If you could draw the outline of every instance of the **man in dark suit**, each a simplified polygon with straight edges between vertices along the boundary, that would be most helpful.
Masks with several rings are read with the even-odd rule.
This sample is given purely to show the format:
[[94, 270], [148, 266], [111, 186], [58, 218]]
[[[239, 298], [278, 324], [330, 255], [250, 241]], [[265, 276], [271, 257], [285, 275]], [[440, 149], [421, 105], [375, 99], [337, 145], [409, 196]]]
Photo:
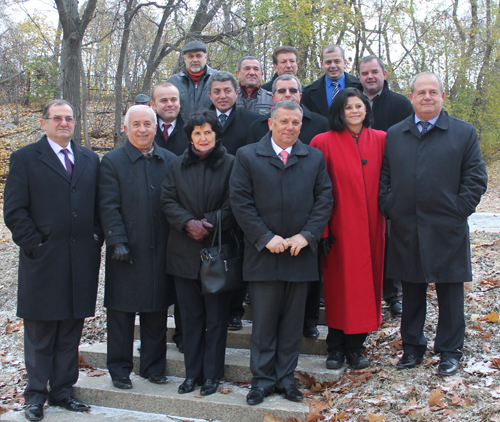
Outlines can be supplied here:
[[168, 382], [165, 375], [166, 353], [166, 323], [167, 309], [173, 302], [173, 279], [166, 274], [166, 260], [168, 232], [168, 224], [161, 210], [160, 197], [160, 186], [166, 174], [168, 163], [175, 158], [174, 154], [156, 145], [153, 140], [156, 132], [156, 115], [149, 106], [131, 106], [124, 118], [124, 128], [128, 138], [123, 147], [108, 153], [102, 158], [99, 192], [99, 204], [101, 219], [106, 237], [106, 269], [104, 305], [107, 309], [107, 366], [115, 388], [133, 388], [129, 376], [133, 368], [133, 350], [135, 314], [140, 313], [140, 334], [141, 340], [140, 375], [156, 385]]
[[[71, 140], [75, 126], [73, 107], [65, 100], [54, 100], [46, 105], [42, 115], [41, 124], [46, 134], [38, 141], [11, 154], [10, 169], [5, 188], [4, 216], [6, 225], [12, 232], [13, 239], [20, 248], [17, 316], [24, 318], [25, 342], [25, 359], [28, 381], [24, 395], [27, 406], [24, 414], [29, 421], [43, 420], [43, 406], [48, 397], [50, 405], [57, 405], [73, 411], [89, 411], [91, 407], [72, 398], [72, 386], [78, 381], [78, 347], [85, 317], [94, 316], [102, 240], [103, 236], [98, 217], [97, 198], [99, 175], [99, 159], [95, 153], [76, 144]], [[46, 390], [49, 382], [50, 391]]]
[[328, 117], [328, 113], [333, 99], [339, 91], [348, 87], [356, 87], [359, 83], [359, 79], [345, 72], [344, 71], [347, 62], [343, 48], [337, 45], [330, 45], [323, 48], [321, 55], [321, 65], [325, 73], [323, 76], [304, 89], [302, 103], [310, 110]]
[[[413, 112], [412, 104], [408, 98], [389, 89], [388, 83], [386, 79], [387, 73], [381, 60], [375, 56], [371, 55], [365, 57], [359, 62], [358, 71], [360, 82], [357, 88], [363, 92], [370, 103], [372, 109], [373, 123], [370, 128], [387, 131], [390, 127], [410, 116]], [[384, 276], [383, 285], [383, 299], [390, 307], [390, 311], [393, 316], [399, 316], [402, 312], [402, 289], [400, 280], [394, 280]], [[390, 227], [390, 219], [387, 223], [387, 232], [386, 251], [390, 241], [389, 237]]]
[[438, 374], [447, 376], [457, 373], [464, 343], [465, 325], [463, 306], [464, 302], [464, 282], [472, 281], [469, 232], [467, 219], [474, 211], [487, 187], [487, 177], [485, 165], [482, 159], [475, 128], [470, 124], [450, 116], [442, 109], [445, 96], [442, 82], [436, 74], [425, 72], [418, 75], [412, 80], [410, 96], [415, 113], [388, 130], [380, 182], [379, 205], [386, 217], [391, 219], [391, 241], [389, 245], [386, 272], [388, 277], [402, 280], [403, 294], [403, 307], [401, 327], [404, 354], [397, 366], [401, 369], [412, 368], [422, 362], [427, 343], [424, 333], [428, 284], [435, 283], [439, 309], [439, 317], [433, 352], [441, 354]]
[[154, 139], [157, 145], [170, 151], [177, 156], [181, 155], [189, 145], [190, 143], [184, 129], [184, 122], [180, 113], [181, 106], [179, 92], [176, 86], [168, 82], [162, 82], [153, 89], [152, 96], [151, 106], [157, 115], [157, 128], [156, 135]]
[[272, 58], [273, 62], [273, 66], [275, 70], [275, 73], [270, 81], [262, 85], [262, 88], [268, 91], [272, 92], [272, 87], [274, 82], [277, 77], [287, 74], [291, 75], [296, 76], [298, 71], [298, 52], [296, 48], [289, 46], [280, 46], [274, 50]]
[[302, 110], [295, 101], [281, 101], [274, 106], [269, 121], [270, 132], [260, 142], [243, 147], [238, 151], [230, 183], [230, 202], [234, 214], [245, 235], [244, 278], [249, 284], [253, 313], [253, 324], [250, 345], [250, 368], [253, 374], [251, 390], [247, 396], [247, 404], [254, 405], [260, 403], [274, 390], [285, 395], [286, 400], [302, 401], [302, 394], [294, 385], [294, 370], [297, 364], [302, 339], [301, 330], [296, 329], [303, 325], [305, 304], [309, 282], [319, 279], [317, 252], [317, 246], [331, 212], [333, 201], [331, 186], [322, 152], [298, 141], [302, 118]]

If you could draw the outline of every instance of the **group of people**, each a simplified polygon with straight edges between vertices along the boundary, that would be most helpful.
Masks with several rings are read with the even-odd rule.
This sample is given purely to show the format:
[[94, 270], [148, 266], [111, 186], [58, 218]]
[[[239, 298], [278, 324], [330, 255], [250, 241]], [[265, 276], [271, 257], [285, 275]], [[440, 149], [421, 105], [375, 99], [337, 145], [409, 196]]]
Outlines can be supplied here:
[[142, 94], [124, 117], [125, 145], [99, 158], [95, 153], [72, 142], [75, 123], [72, 105], [57, 99], [44, 106], [41, 122], [45, 134], [40, 140], [13, 153], [5, 189], [4, 219], [20, 249], [18, 316], [24, 319], [27, 384], [25, 395], [27, 420], [42, 420], [44, 401], [75, 411], [88, 411], [91, 407], [72, 398], [72, 387], [78, 379], [78, 346], [85, 318], [94, 315], [101, 247], [106, 242], [105, 297], [108, 336], [107, 365], [115, 388], [132, 389], [134, 321], [140, 315], [140, 375], [155, 384], [165, 384], [167, 307], [175, 303], [176, 332], [173, 339], [184, 354], [186, 377], [177, 392], [185, 395], [200, 386], [200, 395], [214, 394], [223, 375], [227, 329], [241, 330], [245, 289], [203, 295], [200, 281], [201, 250], [211, 245], [219, 223], [223, 242], [244, 238], [243, 279], [247, 282], [253, 314], [250, 348], [251, 387], [246, 403], [256, 406], [275, 391], [292, 401], [302, 401], [302, 393], [295, 387], [294, 376], [303, 337], [317, 339], [320, 296], [323, 289], [328, 328], [326, 368], [339, 369], [346, 363], [355, 370], [369, 366], [364, 345], [367, 335], [380, 327], [382, 299], [389, 303], [392, 315], [402, 315], [403, 354], [397, 368], [413, 368], [421, 362], [427, 346], [424, 334], [427, 284], [436, 283], [440, 312], [434, 349], [441, 357], [438, 374], [451, 375], [458, 371], [464, 339], [463, 282], [472, 281], [467, 220], [486, 190], [487, 176], [474, 126], [449, 116], [443, 109], [445, 91], [439, 76], [426, 71], [412, 78], [410, 100], [390, 90], [382, 61], [373, 55], [363, 58], [358, 65], [359, 79], [345, 72], [346, 60], [342, 47], [329, 44], [321, 53], [323, 76], [304, 89], [298, 79], [297, 49], [279, 46], [273, 53], [274, 77], [262, 86], [262, 63], [254, 56], [241, 58], [236, 75], [208, 67], [206, 45], [194, 40], [183, 47], [185, 69], [154, 88], [150, 98]]

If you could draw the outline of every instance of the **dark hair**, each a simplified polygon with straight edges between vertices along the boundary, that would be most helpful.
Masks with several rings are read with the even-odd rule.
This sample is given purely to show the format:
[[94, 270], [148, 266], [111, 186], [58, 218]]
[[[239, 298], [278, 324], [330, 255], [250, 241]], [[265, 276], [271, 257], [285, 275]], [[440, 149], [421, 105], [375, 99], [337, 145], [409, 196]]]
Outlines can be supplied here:
[[210, 124], [213, 131], [215, 132], [216, 140], [217, 141], [221, 138], [222, 134], [222, 126], [219, 120], [216, 115], [216, 112], [211, 110], [203, 110], [205, 111], [196, 112], [191, 115], [188, 119], [184, 126], [184, 129], [190, 141], [191, 141], [191, 136], [195, 126], [202, 126], [206, 123]]
[[214, 81], [221, 82], [223, 82], [230, 81], [233, 87], [237, 92], [238, 88], [238, 82], [236, 78], [232, 73], [225, 71], [220, 71], [213, 73], [209, 78], [207, 84], [208, 91], [211, 92], [212, 86]]
[[335, 44], [331, 44], [324, 47], [321, 52], [321, 61], [323, 61], [325, 52], [326, 53], [331, 53], [336, 51], [340, 51], [342, 55], [342, 57], [345, 61], [345, 54], [344, 49], [340, 46]]
[[274, 50], [272, 58], [273, 58], [273, 64], [278, 64], [278, 55], [280, 54], [287, 53], [291, 53], [295, 54], [297, 62], [298, 60], [298, 51], [296, 48], [289, 46], [283, 46], [279, 47]]
[[369, 55], [364, 57], [359, 61], [357, 71], [358, 69], [358, 74], [360, 71], [361, 64], [371, 61], [376, 60], [384, 73], [385, 69], [385, 68], [384, 64], [380, 58], [374, 55]]
[[272, 87], [272, 91], [271, 91], [273, 95], [275, 94], [277, 87], [277, 82], [282, 80], [286, 81], [287, 80], [295, 80], [297, 83], [298, 89], [301, 94], [303, 92], [303, 88], [300, 82], [296, 76], [288, 74], [283, 74], [285, 75], [278, 76], [273, 82]]
[[238, 63], [238, 71], [241, 71], [242, 62], [246, 60], [254, 60], [258, 61], [260, 69], [262, 70], [262, 65], [260, 59], [254, 56], [245, 56], [241, 58]]
[[50, 111], [49, 110], [51, 106], [55, 106], [68, 105], [71, 109], [73, 113], [73, 117], [75, 118], [73, 106], [67, 101], [62, 99], [55, 99], [46, 104], [42, 112], [42, 119], [46, 120], [49, 116]]
[[366, 115], [362, 125], [365, 127], [369, 127], [372, 123], [372, 114], [370, 104], [367, 98], [362, 93], [362, 92], [355, 88], [347, 88], [340, 91], [335, 97], [329, 110], [329, 117], [328, 115], [329, 126], [332, 131], [342, 132], [346, 127], [344, 108], [347, 103], [349, 97], [359, 97], [363, 102], [366, 109]]

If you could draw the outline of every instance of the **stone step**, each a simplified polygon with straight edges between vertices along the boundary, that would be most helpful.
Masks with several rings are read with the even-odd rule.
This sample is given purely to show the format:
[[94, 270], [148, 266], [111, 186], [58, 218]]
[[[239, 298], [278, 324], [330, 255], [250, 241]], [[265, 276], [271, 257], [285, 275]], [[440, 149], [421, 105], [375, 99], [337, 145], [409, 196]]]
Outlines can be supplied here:
[[[226, 348], [225, 369], [225, 375], [224, 380], [232, 382], [247, 382], [251, 380], [251, 373], [249, 368], [250, 352], [248, 349], [240, 349]], [[320, 355], [300, 354], [296, 371], [306, 372], [310, 375], [315, 377], [318, 382], [331, 381], [338, 378], [342, 372], [342, 370], [335, 371], [327, 370], [325, 365], [326, 357]], [[81, 346], [79, 351], [85, 363], [95, 368], [106, 369], [106, 343], [98, 343], [90, 346]], [[183, 354], [178, 351], [174, 344], [168, 344], [167, 351], [167, 367], [166, 372], [168, 376], [184, 378], [185, 374], [184, 359]], [[138, 372], [140, 355], [137, 349], [140, 345], [140, 341], [134, 341], [134, 372]]]

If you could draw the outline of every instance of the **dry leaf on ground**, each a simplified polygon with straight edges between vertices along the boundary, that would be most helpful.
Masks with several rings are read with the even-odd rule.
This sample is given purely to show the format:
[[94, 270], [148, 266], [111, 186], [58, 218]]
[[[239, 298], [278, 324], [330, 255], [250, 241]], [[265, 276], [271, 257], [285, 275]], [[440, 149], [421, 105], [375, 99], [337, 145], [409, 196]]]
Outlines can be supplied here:
[[264, 414], [264, 417], [263, 422], [283, 422], [283, 420], [281, 418], [277, 417], [270, 413], [266, 413], [268, 414]]
[[442, 391], [442, 387], [437, 387], [436, 389], [432, 390], [430, 395], [429, 404], [431, 407], [434, 406], [441, 405], [441, 400], [444, 396], [445, 395]]

